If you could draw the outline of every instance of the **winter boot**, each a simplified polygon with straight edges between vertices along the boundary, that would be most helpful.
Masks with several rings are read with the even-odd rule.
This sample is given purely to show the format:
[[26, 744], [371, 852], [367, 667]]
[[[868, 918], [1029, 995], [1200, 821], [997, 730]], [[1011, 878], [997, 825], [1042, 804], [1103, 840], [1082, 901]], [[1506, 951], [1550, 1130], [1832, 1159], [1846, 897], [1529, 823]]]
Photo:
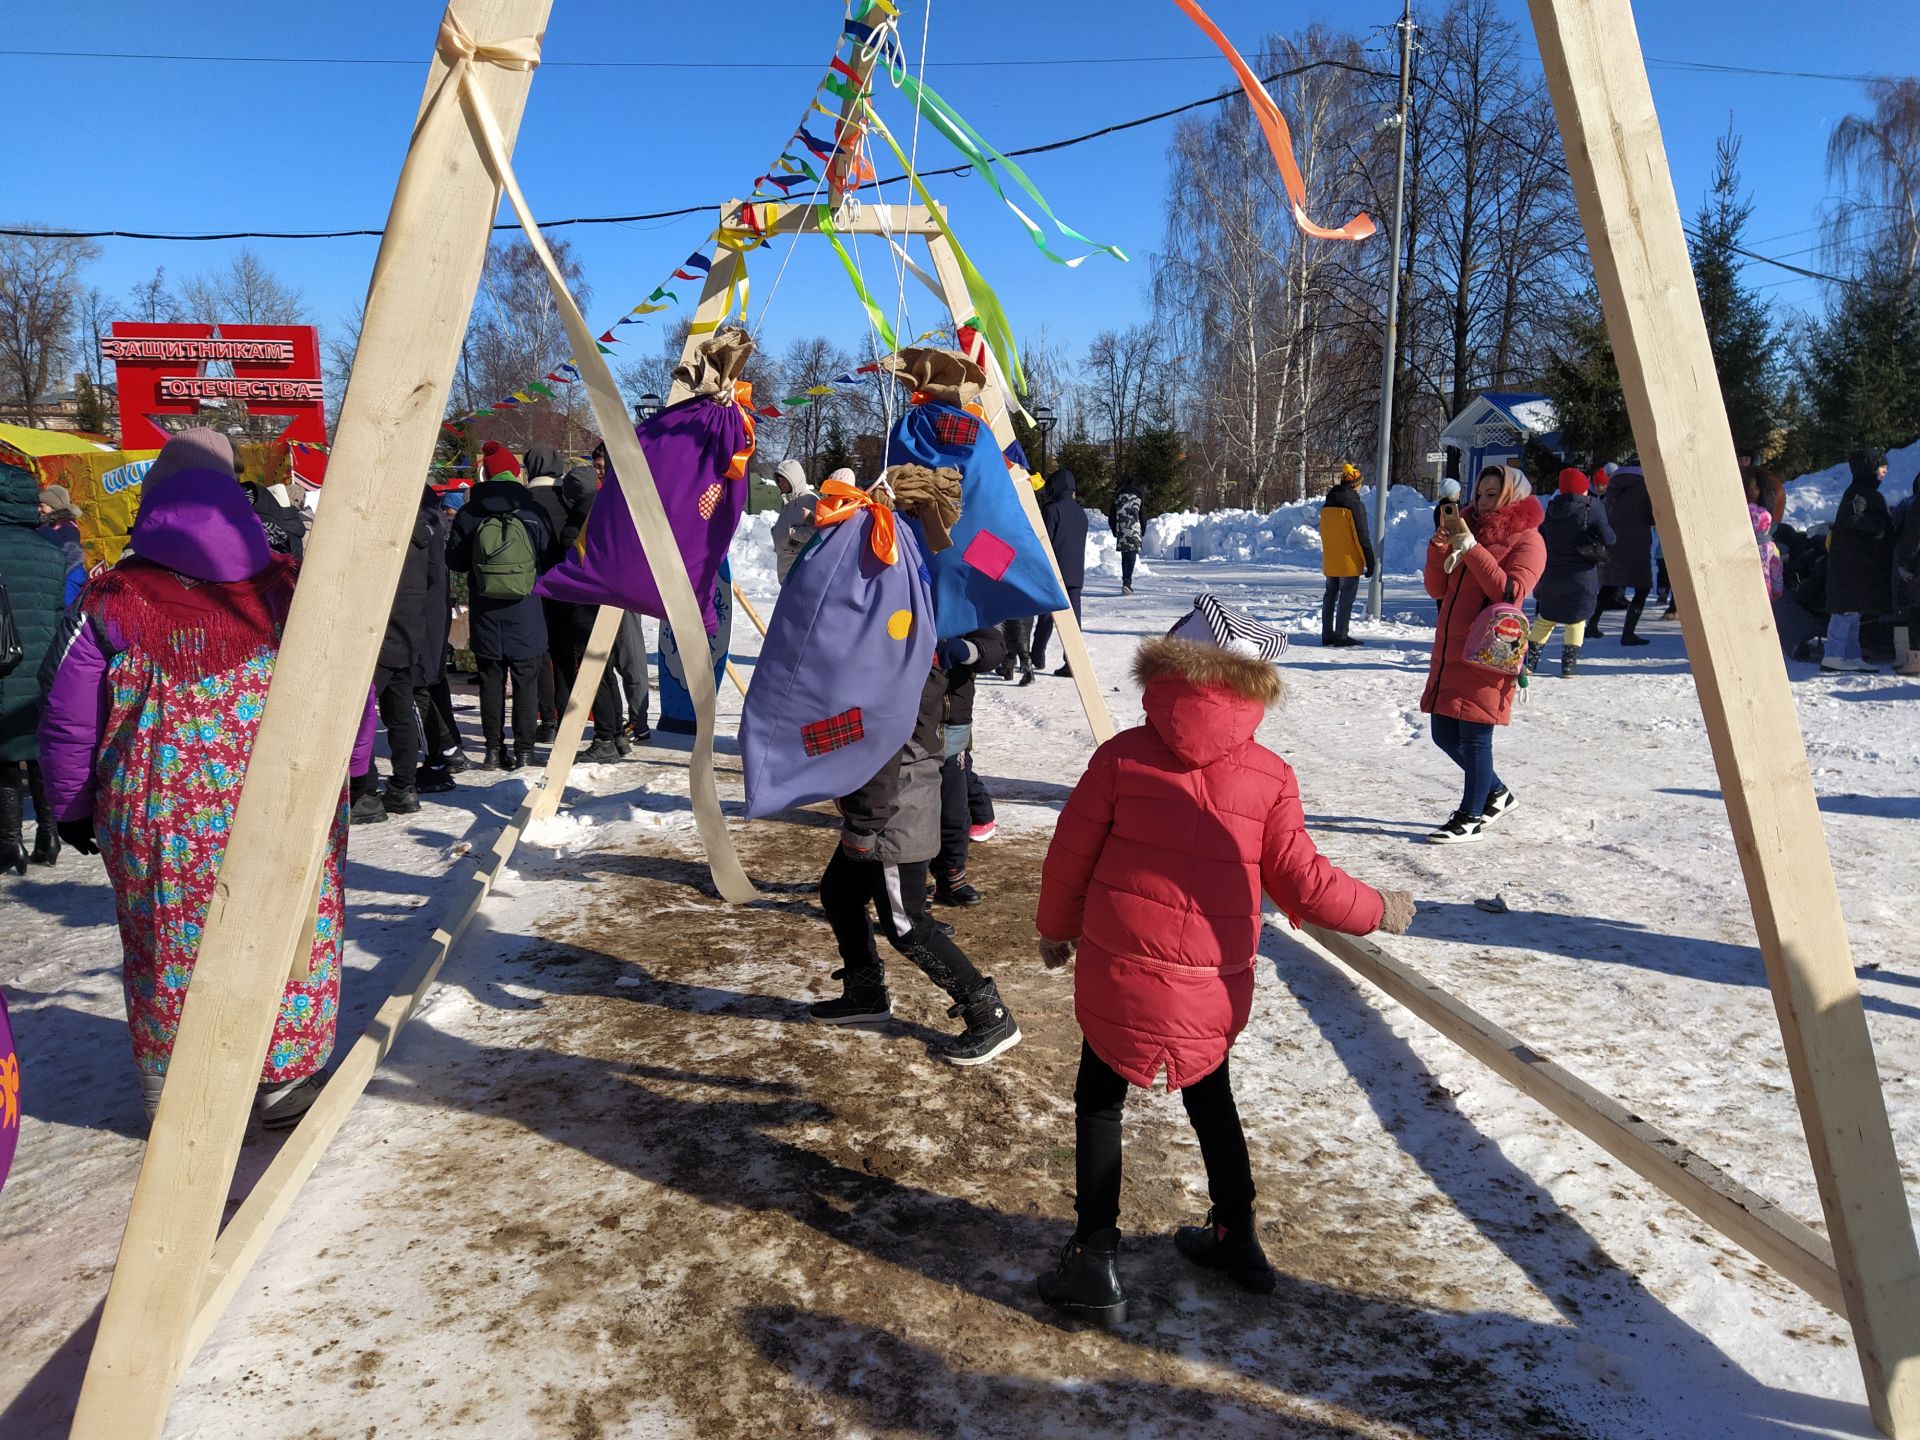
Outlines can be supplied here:
[[350, 824], [357, 825], [386, 822], [390, 815], [381, 794], [377, 791], [370, 789], [352, 799], [350, 811]]
[[1543, 657], [1543, 647], [1530, 643], [1523, 661], [1522, 674], [1523, 682], [1532, 678], [1536, 673]]
[[630, 755], [632, 748], [632, 743], [623, 729], [615, 732], [613, 739], [613, 743], [620, 759], [625, 759]]
[[595, 739], [577, 758], [579, 763], [610, 763], [621, 759], [621, 753], [611, 739]]
[[1277, 1278], [1260, 1245], [1250, 1217], [1243, 1224], [1232, 1226], [1218, 1223], [1211, 1209], [1203, 1226], [1179, 1226], [1174, 1235], [1175, 1245], [1182, 1255], [1204, 1268], [1222, 1270], [1242, 1289], [1255, 1294], [1271, 1293], [1276, 1288]]
[[884, 983], [871, 984], [854, 982], [847, 979], [848, 972], [843, 968], [832, 971], [832, 978], [843, 980], [843, 994], [837, 999], [825, 1000], [809, 1005], [808, 1012], [810, 1018], [824, 1023], [845, 1025], [885, 1020], [891, 1016], [890, 996]]
[[1120, 1237], [1119, 1230], [1110, 1227], [1067, 1242], [1056, 1267], [1038, 1277], [1035, 1286], [1041, 1298], [1054, 1309], [1070, 1317], [1106, 1327], [1122, 1324], [1127, 1320], [1128, 1303], [1118, 1275], [1117, 1259]]
[[1015, 678], [1016, 659], [1010, 650], [995, 673], [1005, 682], [1010, 682]]
[[416, 789], [390, 781], [386, 790], [383, 803], [386, 813], [390, 815], [406, 815], [418, 813], [422, 807]]
[[516, 771], [535, 761], [535, 750], [533, 746], [517, 746], [514, 751], [508, 758], [504, 768], [510, 771]]
[[481, 771], [502, 770], [507, 769], [506, 754], [504, 747], [488, 745], [484, 750], [482, 758], [473, 764], [473, 768]]
[[277, 1085], [260, 1085], [256, 1099], [256, 1109], [264, 1129], [277, 1130], [292, 1128], [311, 1107], [325, 1083], [323, 1077], [317, 1073], [299, 1080]]
[[1646, 646], [1652, 643], [1647, 637], [1640, 636], [1631, 629], [1623, 630], [1619, 642], [1624, 646], [1634, 647], [1639, 646]]
[[456, 748], [444, 757], [444, 767], [449, 774], [456, 775], [474, 767], [475, 763], [465, 754], [464, 750]]
[[1036, 673], [1030, 658], [1025, 665], [1018, 683], [1021, 687], [1028, 686], [1034, 682]]
[[940, 905], [965, 908], [977, 906], [983, 903], [985, 897], [968, 882], [966, 875], [963, 871], [955, 875], [939, 879], [933, 893], [933, 903]]
[[1072, 672], [1069, 664], [1063, 663], [1060, 667], [1052, 672], [1053, 676], [1057, 678], [1071, 678]]
[[38, 763], [29, 763], [27, 767], [27, 782], [36, 817], [36, 834], [31, 860], [36, 865], [51, 866], [56, 863], [62, 847], [62, 843], [46, 797], [43, 774]]
[[23, 796], [20, 788], [10, 775], [0, 779], [0, 874], [10, 870], [23, 876], [27, 870], [27, 852], [23, 835]]
[[432, 794], [452, 792], [458, 788], [450, 770], [444, 767], [424, 766], [417, 773], [416, 792], [423, 794]]
[[944, 1044], [940, 1051], [941, 1057], [956, 1065], [969, 1066], [984, 1064], [1018, 1043], [1022, 1037], [1018, 1023], [1005, 1006], [993, 981], [988, 977], [967, 997], [949, 1008], [949, 1017], [965, 1017], [966, 1031]]
[[166, 1078], [164, 1074], [154, 1074], [144, 1071], [136, 1072], [144, 1109], [150, 1124], [156, 1116]]
[[550, 721], [542, 721], [536, 726], [535, 739], [536, 744], [548, 744], [553, 741], [557, 733], [557, 724]]
[[1571, 678], [1578, 673], [1578, 663], [1580, 655], [1580, 649], [1576, 647], [1563, 648], [1561, 671], [1561, 678]]

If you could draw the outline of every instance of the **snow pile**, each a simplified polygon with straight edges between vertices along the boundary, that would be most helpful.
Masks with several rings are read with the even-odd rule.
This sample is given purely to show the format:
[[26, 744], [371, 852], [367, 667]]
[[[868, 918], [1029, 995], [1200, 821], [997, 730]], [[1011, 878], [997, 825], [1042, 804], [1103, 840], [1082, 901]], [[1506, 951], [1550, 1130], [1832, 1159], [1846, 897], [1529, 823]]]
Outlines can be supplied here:
[[[1840, 497], [1850, 483], [1850, 472], [1847, 464], [1843, 461], [1824, 470], [1801, 476], [1787, 483], [1784, 522], [1801, 531], [1815, 525], [1830, 524], [1837, 510]], [[1888, 452], [1888, 475], [1882, 486], [1882, 492], [1890, 506], [1911, 495], [1916, 474], [1920, 472], [1920, 440], [1903, 448]]]
[[772, 528], [776, 513], [764, 512], [757, 514], [745, 514], [741, 517], [729, 554], [733, 582], [754, 595], [777, 592], [778, 581], [772, 536]]
[[[1181, 546], [1191, 547], [1191, 560], [1319, 568], [1322, 551], [1318, 523], [1323, 500], [1317, 498], [1285, 505], [1265, 514], [1247, 510], [1220, 510], [1209, 513], [1181, 512], [1154, 517], [1147, 526], [1144, 554], [1155, 559], [1178, 559]], [[1384, 568], [1391, 574], [1417, 574], [1424, 564], [1424, 551], [1433, 534], [1432, 503], [1411, 486], [1396, 486], [1390, 491]], [[1374, 491], [1360, 491], [1371, 521]]]

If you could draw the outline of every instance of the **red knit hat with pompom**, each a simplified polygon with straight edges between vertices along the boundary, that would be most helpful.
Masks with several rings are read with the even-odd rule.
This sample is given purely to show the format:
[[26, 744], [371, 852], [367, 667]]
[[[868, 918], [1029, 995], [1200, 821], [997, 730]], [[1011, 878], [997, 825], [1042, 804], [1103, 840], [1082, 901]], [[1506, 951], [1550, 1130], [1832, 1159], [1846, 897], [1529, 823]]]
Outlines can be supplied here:
[[505, 474], [517, 478], [522, 475], [521, 465], [511, 451], [497, 441], [489, 440], [482, 447], [482, 466], [485, 477], [490, 480]]
[[1558, 492], [1563, 494], [1584, 495], [1590, 491], [1590, 482], [1588, 476], [1576, 468], [1569, 467], [1560, 472], [1557, 483]]

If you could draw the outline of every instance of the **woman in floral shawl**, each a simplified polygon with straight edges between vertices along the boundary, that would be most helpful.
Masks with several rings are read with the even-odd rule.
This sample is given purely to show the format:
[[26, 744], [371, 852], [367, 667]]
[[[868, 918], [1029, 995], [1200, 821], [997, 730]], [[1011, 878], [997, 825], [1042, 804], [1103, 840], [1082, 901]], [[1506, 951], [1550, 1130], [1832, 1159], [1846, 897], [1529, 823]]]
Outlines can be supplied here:
[[[86, 586], [46, 658], [41, 677], [48, 694], [39, 734], [48, 797], [63, 838], [84, 853], [100, 852], [113, 885], [124, 950], [124, 982], [135, 1061], [150, 1116], [156, 1108], [232, 820], [271, 680], [299, 563], [274, 553], [234, 474], [231, 443], [213, 431], [196, 428], [171, 439], [145, 478], [128, 557]], [[333, 1045], [340, 991], [346, 803], [344, 790], [324, 861], [307, 978], [288, 982], [261, 1075], [260, 1115], [269, 1126], [291, 1125], [311, 1103]], [[352, 774], [365, 769], [373, 742], [370, 710], [355, 748]]]

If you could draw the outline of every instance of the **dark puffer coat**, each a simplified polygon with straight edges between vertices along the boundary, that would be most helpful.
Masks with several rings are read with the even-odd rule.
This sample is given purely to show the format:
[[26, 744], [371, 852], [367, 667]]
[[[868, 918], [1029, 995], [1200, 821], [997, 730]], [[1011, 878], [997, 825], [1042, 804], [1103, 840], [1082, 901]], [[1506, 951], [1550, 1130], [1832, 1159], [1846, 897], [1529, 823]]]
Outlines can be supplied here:
[[1869, 478], [1856, 478], [1842, 496], [1831, 527], [1827, 571], [1827, 609], [1829, 614], [1862, 614], [1872, 618], [1890, 609], [1892, 572], [1895, 540], [1890, 513], [1876, 474]]
[[413, 684], [424, 684], [425, 657], [432, 629], [430, 598], [436, 535], [428, 504], [436, 499], [428, 489], [421, 509], [416, 511], [409, 547], [403, 563], [378, 661], [381, 669], [407, 672]]
[[1653, 549], [1654, 513], [1644, 474], [1636, 465], [1615, 471], [1605, 496], [1606, 515], [1617, 538], [1609, 546], [1609, 559], [1601, 568], [1600, 583], [1615, 588], [1650, 589], [1654, 581]]
[[1617, 537], [1608, 519], [1605, 505], [1590, 495], [1562, 494], [1552, 497], [1539, 533], [1546, 546], [1546, 566], [1536, 590], [1538, 617], [1563, 625], [1589, 619], [1599, 598], [1600, 562], [1587, 559], [1576, 553], [1590, 527], [1610, 549]]
[[[474, 486], [467, 504], [457, 513], [446, 549], [449, 569], [471, 575], [473, 538], [482, 521], [492, 515], [513, 514], [528, 528], [535, 555], [548, 555], [555, 540], [544, 509], [532, 500], [526, 486], [513, 479], [495, 479]], [[533, 659], [548, 653], [548, 639], [540, 597], [531, 594], [515, 600], [487, 600], [474, 597], [470, 606], [470, 646], [476, 657], [491, 659]]]
[[0, 762], [38, 760], [37, 727], [42, 699], [37, 677], [45, 653], [63, 616], [67, 563], [61, 548], [39, 534], [39, 488], [35, 477], [24, 469], [0, 463], [0, 583], [4, 583], [24, 653], [23, 661], [0, 679]]
[[1078, 590], [1085, 585], [1085, 558], [1088, 524], [1085, 511], [1076, 498], [1076, 481], [1072, 470], [1061, 468], [1048, 480], [1041, 497], [1041, 509], [1044, 526], [1060, 570], [1063, 584], [1068, 590]]

